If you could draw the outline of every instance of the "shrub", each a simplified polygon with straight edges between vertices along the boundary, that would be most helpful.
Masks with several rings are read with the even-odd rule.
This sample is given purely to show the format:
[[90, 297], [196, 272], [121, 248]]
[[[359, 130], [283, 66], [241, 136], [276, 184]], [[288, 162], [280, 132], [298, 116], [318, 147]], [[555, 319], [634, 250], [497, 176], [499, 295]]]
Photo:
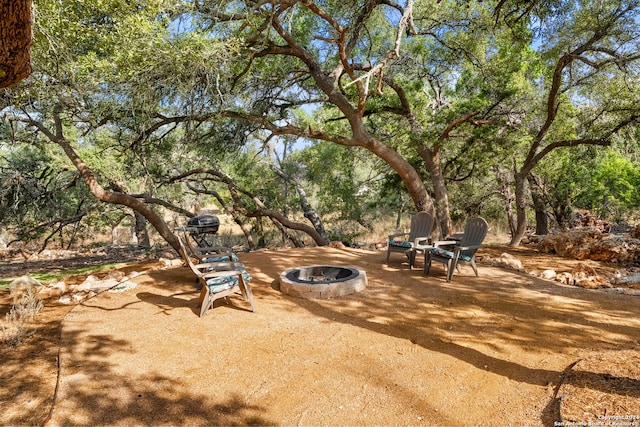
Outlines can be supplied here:
[[28, 331], [25, 325], [28, 320], [33, 320], [43, 307], [43, 303], [37, 297], [34, 285], [25, 288], [19, 298], [14, 296], [14, 304], [11, 309], [6, 315], [4, 321], [0, 320], [0, 330], [2, 333], [2, 339], [5, 345], [15, 347], [22, 343], [28, 335]]

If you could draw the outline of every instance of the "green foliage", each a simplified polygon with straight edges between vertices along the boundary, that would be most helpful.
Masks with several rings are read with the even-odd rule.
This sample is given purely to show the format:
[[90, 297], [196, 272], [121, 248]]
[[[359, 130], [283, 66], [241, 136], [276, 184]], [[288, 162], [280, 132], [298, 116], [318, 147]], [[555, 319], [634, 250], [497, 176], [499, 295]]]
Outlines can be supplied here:
[[377, 195], [380, 190], [381, 176], [375, 162], [370, 155], [360, 150], [324, 142], [320, 142], [309, 146], [291, 155], [288, 159], [288, 164], [296, 165], [303, 174], [305, 181], [312, 186], [317, 204], [317, 209], [321, 215], [334, 221], [346, 220], [360, 222], [363, 226], [371, 222]]
[[[366, 132], [368, 149], [376, 143], [377, 152], [393, 150], [404, 158], [431, 191], [434, 169], [441, 169], [448, 185], [454, 218], [500, 210], [491, 168], [517, 171], [527, 160], [544, 183], [550, 206], [573, 203], [623, 217], [638, 207], [637, 128], [620, 126], [640, 105], [637, 63], [621, 56], [638, 51], [637, 8], [631, 2], [546, 0], [530, 11], [523, 2], [416, 1], [411, 26], [400, 38], [399, 52], [380, 73], [367, 80], [367, 98], [361, 98], [353, 81], [384, 61], [396, 45], [396, 27], [402, 15], [393, 2], [325, 1], [313, 3], [321, 13], [306, 3], [155, 0], [141, 2], [97, 0], [35, 0], [33, 74], [25, 84], [3, 96], [3, 113], [37, 120], [46, 127], [59, 117], [62, 132], [107, 189], [149, 195], [177, 205], [191, 206], [197, 197], [170, 178], [191, 169], [219, 168], [255, 196], [292, 216], [301, 216], [299, 199], [292, 182], [301, 184], [323, 219], [369, 224], [378, 210], [396, 211], [405, 208], [409, 199], [396, 171], [367, 151], [338, 145], [332, 142], [350, 143]], [[0, 221], [30, 227], [57, 218], [69, 218], [92, 207], [96, 215], [85, 217], [85, 224], [98, 228], [116, 223], [125, 211], [92, 203], [93, 199], [64, 156], [23, 122], [2, 125], [2, 143], [7, 143], [0, 166]], [[583, 149], [552, 150], [543, 161], [532, 156], [557, 142], [609, 139], [624, 139], [625, 146], [597, 161]], [[283, 155], [278, 165], [289, 178], [283, 178], [274, 170], [274, 156], [252, 144], [285, 140], [289, 147], [298, 145], [297, 135], [323, 132], [325, 141]], [[559, 59], [596, 34], [606, 34], [595, 48], [572, 54], [572, 64], [560, 73], [558, 100], [550, 106], [547, 99]], [[276, 33], [275, 18], [305, 50], [294, 55], [285, 54], [288, 41]], [[225, 184], [198, 175], [198, 184], [231, 200]], [[359, 107], [362, 101], [364, 129], [353, 128], [348, 112]], [[291, 136], [273, 135], [264, 123], [273, 125], [295, 128]], [[319, 67], [327, 81], [317, 81], [308, 67]], [[339, 28], [344, 29], [345, 51], [338, 51]], [[357, 233], [357, 227], [341, 226], [342, 234]], [[248, 194], [240, 195], [250, 209], [254, 202]], [[242, 114], [253, 115], [251, 121], [230, 117]], [[338, 94], [351, 106], [334, 102]], [[330, 97], [321, 85], [333, 85]], [[429, 153], [438, 165], [428, 164]]]
[[[49, 232], [50, 228], [57, 221], [62, 221], [75, 216], [89, 208], [92, 203], [92, 198], [86, 186], [79, 178], [76, 172], [60, 166], [60, 160], [47, 150], [43, 150], [27, 145], [16, 145], [4, 149], [0, 161], [0, 221], [4, 224], [15, 224], [18, 239], [31, 239]], [[49, 224], [46, 228], [39, 227], [42, 223]]]
[[623, 157], [617, 152], [610, 150], [596, 162], [594, 169], [590, 170], [591, 174], [587, 182], [588, 188], [579, 193], [578, 197], [585, 207], [598, 212], [602, 217], [616, 221], [620, 221], [632, 214], [637, 212], [640, 207], [640, 165], [632, 163], [629, 159]]
[[611, 221], [628, 221], [635, 215], [640, 207], [640, 194], [638, 190], [640, 183], [640, 167], [615, 149], [600, 149], [585, 146], [570, 150], [559, 150], [546, 158], [535, 170], [536, 179], [547, 200], [547, 204], [557, 221], [568, 221], [574, 209], [585, 209], [598, 214], [601, 218]]

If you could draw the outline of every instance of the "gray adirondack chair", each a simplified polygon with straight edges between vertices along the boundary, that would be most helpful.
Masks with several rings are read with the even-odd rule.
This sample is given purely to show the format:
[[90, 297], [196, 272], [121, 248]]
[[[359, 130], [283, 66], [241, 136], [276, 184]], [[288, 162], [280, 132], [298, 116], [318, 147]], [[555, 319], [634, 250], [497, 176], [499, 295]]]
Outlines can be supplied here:
[[434, 219], [428, 212], [419, 212], [412, 216], [409, 232], [391, 234], [388, 236], [387, 265], [389, 265], [390, 255], [393, 252], [406, 254], [409, 259], [409, 265], [411, 269], [415, 262], [416, 253], [421, 250], [421, 247], [425, 247], [431, 243], [431, 234], [434, 223]]
[[187, 232], [184, 232], [183, 237], [180, 241], [182, 247], [199, 263], [229, 261], [239, 262], [234, 252], [227, 247], [218, 246], [206, 247], [195, 246], [192, 244]]
[[248, 282], [252, 278], [246, 271], [243, 264], [232, 261], [208, 262], [195, 264], [192, 258], [180, 236], [177, 236], [181, 247], [181, 255], [183, 259], [192, 271], [201, 286], [201, 291], [199, 299], [200, 317], [204, 316], [208, 309], [212, 308], [216, 300], [224, 298], [226, 300], [228, 296], [236, 293], [241, 295], [245, 301], [249, 302], [252, 311], [255, 313], [256, 309], [251, 289]]
[[488, 231], [488, 226], [487, 221], [480, 217], [472, 218], [468, 221], [462, 234], [457, 234], [455, 240], [447, 240], [434, 242], [432, 247], [425, 250], [424, 272], [427, 276], [433, 261], [440, 262], [446, 266], [447, 278], [447, 282], [451, 281], [455, 269], [459, 269], [458, 267], [460, 263], [472, 265], [471, 266], [477, 278], [478, 272], [475, 260], [475, 255], [477, 250], [482, 247], [482, 243]]

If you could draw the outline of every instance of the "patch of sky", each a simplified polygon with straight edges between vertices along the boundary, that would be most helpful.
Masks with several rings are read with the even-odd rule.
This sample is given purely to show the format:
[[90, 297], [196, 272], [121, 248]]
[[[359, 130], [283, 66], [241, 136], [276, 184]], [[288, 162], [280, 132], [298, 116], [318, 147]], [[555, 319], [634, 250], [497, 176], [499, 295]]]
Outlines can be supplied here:
[[170, 24], [168, 29], [170, 34], [175, 35], [187, 34], [195, 30], [196, 28], [194, 24], [194, 16], [190, 14], [181, 14], [172, 20]]

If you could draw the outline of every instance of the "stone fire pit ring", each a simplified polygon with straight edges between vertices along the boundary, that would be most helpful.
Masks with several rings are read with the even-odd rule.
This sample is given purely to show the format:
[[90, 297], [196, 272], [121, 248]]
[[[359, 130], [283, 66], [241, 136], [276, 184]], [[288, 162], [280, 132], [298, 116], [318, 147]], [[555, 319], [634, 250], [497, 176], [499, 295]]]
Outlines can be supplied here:
[[284, 271], [280, 276], [280, 290], [287, 295], [309, 299], [326, 299], [344, 296], [359, 292], [365, 289], [367, 285], [367, 279], [365, 271], [354, 267], [323, 265], [312, 265], [294, 268]]

